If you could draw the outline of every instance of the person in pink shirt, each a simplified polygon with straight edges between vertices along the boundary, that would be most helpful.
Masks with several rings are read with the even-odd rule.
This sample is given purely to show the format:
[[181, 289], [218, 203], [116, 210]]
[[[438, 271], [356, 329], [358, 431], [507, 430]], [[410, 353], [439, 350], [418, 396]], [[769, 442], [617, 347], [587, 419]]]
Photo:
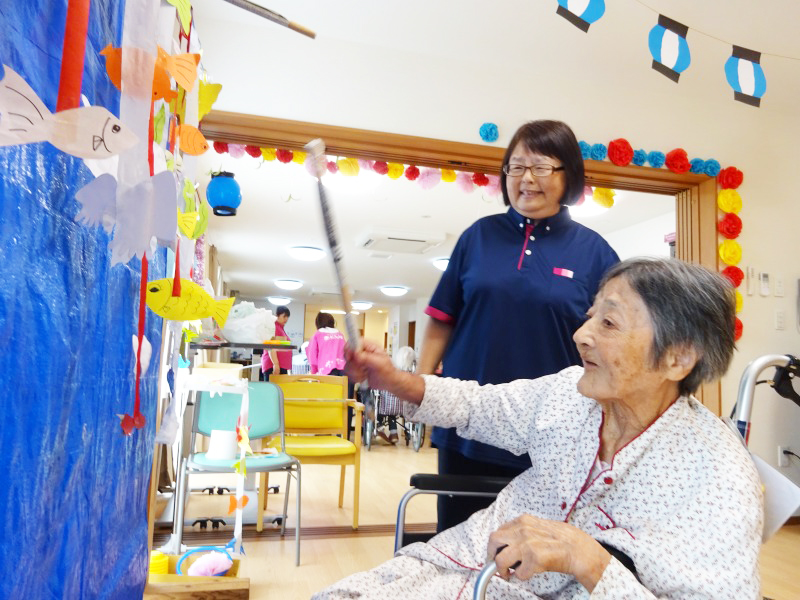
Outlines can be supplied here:
[[317, 330], [312, 337], [306, 350], [307, 356], [312, 374], [327, 375], [343, 375], [343, 369], [345, 364], [344, 355], [345, 338], [335, 327], [335, 322], [331, 313], [319, 312], [315, 320]]
[[[292, 364], [292, 354], [291, 350], [282, 351], [274, 350], [264, 351], [262, 356], [261, 381], [269, 381], [269, 375], [274, 374], [287, 374], [291, 368]], [[275, 321], [275, 335], [273, 339], [282, 340], [290, 340], [283, 328], [290, 316], [290, 312], [287, 306], [278, 306], [276, 310], [277, 317]], [[277, 370], [274, 368], [277, 362]]]

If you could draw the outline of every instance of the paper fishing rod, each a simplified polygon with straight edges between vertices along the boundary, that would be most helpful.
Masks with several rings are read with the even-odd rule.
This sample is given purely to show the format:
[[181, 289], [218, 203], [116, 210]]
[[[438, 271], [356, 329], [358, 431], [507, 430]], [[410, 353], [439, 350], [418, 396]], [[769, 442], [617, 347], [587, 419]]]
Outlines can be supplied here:
[[338, 236], [322, 180], [322, 177], [326, 170], [325, 145], [323, 139], [314, 139], [304, 146], [313, 161], [317, 178], [319, 200], [325, 230], [333, 261], [336, 277], [342, 300], [342, 308], [345, 313], [345, 325], [350, 344], [356, 349], [360, 348], [360, 338], [352, 315], [351, 296], [346, 280], [342, 257], [342, 252], [338, 242]]

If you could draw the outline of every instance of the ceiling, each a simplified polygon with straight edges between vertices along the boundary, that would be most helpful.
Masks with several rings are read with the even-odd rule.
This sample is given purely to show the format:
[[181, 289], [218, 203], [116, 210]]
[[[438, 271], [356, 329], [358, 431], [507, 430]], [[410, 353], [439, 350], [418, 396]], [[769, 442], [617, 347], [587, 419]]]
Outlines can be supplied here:
[[[585, 35], [555, 14], [557, 1], [510, 0], [496, 6], [474, 0], [407, 1], [400, 6], [344, 0], [333, 3], [310, 0], [256, 0], [260, 4], [318, 33], [314, 41], [220, 0], [193, 0], [195, 23], [204, 52], [202, 65], [224, 88], [214, 109], [480, 144], [471, 125], [493, 113], [502, 133], [497, 145], [505, 145], [524, 114], [559, 118], [558, 103], [603, 114], [604, 103], [632, 102], [631, 128], [652, 94], [676, 93], [675, 112], [710, 110], [708, 119], [739, 109], [717, 67], [704, 66], [706, 54], [723, 63], [731, 48], [704, 33], [773, 55], [800, 56], [800, 37], [796, 36], [800, 3], [790, 0], [757, 3], [749, 0], [624, 0], [606, 3], [606, 15]], [[376, 288], [385, 284], [409, 286], [408, 299], [429, 297], [439, 277], [430, 259], [448, 255], [461, 231], [481, 216], [505, 210], [500, 199], [478, 190], [468, 194], [445, 182], [428, 191], [402, 177], [398, 181], [364, 172], [357, 177], [325, 176], [340, 237], [348, 281], [355, 298], [390, 305]], [[302, 289], [286, 294], [298, 301], [319, 304], [336, 284], [330, 261], [303, 263], [292, 260], [284, 250], [291, 245], [325, 246], [315, 182], [300, 165], [218, 155], [212, 149], [199, 159], [200, 185], [204, 189], [211, 171], [232, 170], [241, 186], [244, 200], [235, 218], [211, 217], [208, 236], [217, 249], [228, 287], [250, 298], [280, 293], [272, 281], [280, 277], [302, 280]], [[682, 76], [680, 87], [652, 73], [646, 49], [631, 51], [631, 30], [649, 31], [660, 12], [689, 26], [694, 66]], [[603, 235], [674, 209], [673, 199], [622, 191], [613, 210], [583, 222]], [[446, 236], [443, 244], [420, 255], [393, 253], [389, 259], [357, 247], [356, 240], [370, 228]], [[794, 113], [800, 90], [797, 61], [764, 55], [761, 62], [769, 73], [768, 94], [760, 110]], [[672, 115], [664, 114], [652, 128], [653, 139], [670, 136]], [[541, 81], [558, 92], [542, 96]], [[723, 109], [703, 108], [725, 97]], [[592, 141], [591, 130], [577, 135]]]

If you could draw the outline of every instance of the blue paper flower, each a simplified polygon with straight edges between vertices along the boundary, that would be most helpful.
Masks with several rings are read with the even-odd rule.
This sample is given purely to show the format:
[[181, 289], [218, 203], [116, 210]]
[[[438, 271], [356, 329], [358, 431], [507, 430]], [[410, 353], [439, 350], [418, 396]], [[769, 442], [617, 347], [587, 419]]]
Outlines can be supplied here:
[[695, 158], [690, 161], [690, 172], [694, 174], [704, 174], [704, 169], [705, 161], [700, 158]]
[[647, 157], [648, 162], [655, 168], [659, 168], [663, 166], [665, 162], [665, 153], [658, 151], [651, 151]]
[[599, 144], [593, 144], [591, 147], [590, 157], [594, 160], [604, 160], [607, 156], [607, 149], [605, 145], [597, 143]]
[[479, 131], [481, 139], [486, 142], [496, 142], [499, 136], [497, 125], [493, 123], [488, 122], [483, 124], [482, 124]]
[[721, 169], [721, 165], [717, 160], [713, 159], [706, 160], [704, 165], [703, 172], [707, 175], [712, 177], [716, 177], [719, 173]]
[[585, 160], [589, 159], [591, 155], [591, 146], [587, 142], [583, 141], [579, 141], [579, 145], [581, 152], [582, 158]]
[[634, 154], [632, 160], [633, 164], [639, 166], [643, 166], [647, 159], [647, 152], [643, 149], [634, 150]]

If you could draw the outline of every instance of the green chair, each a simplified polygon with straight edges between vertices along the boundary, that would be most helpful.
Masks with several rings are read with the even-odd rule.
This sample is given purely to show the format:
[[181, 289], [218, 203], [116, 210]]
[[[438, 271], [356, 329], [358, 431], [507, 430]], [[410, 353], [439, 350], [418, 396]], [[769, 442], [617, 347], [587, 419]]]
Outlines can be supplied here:
[[[297, 523], [295, 528], [296, 548], [296, 565], [300, 559], [300, 533], [301, 525], [300, 514], [301, 466], [297, 459], [285, 453], [284, 416], [283, 393], [277, 385], [265, 382], [250, 382], [248, 386], [249, 396], [249, 439], [254, 440], [272, 437], [279, 454], [258, 454], [246, 457], [246, 468], [248, 473], [286, 472], [287, 478], [281, 527], [281, 536], [285, 533], [288, 507], [289, 487], [292, 475], [297, 479], [296, 509]], [[188, 474], [193, 473], [235, 473], [234, 463], [238, 460], [238, 456], [233, 460], [217, 460], [208, 458], [205, 452], [195, 452], [195, 434], [210, 436], [212, 430], [235, 431], [240, 412], [242, 396], [238, 394], [224, 393], [212, 397], [211, 393], [205, 391], [197, 393], [192, 429], [191, 446], [188, 457], [182, 461], [177, 497], [184, 500], [178, 504], [177, 528], [181, 533], [188, 488]], [[264, 489], [259, 489], [257, 530], [261, 531], [263, 524], [263, 504]]]

